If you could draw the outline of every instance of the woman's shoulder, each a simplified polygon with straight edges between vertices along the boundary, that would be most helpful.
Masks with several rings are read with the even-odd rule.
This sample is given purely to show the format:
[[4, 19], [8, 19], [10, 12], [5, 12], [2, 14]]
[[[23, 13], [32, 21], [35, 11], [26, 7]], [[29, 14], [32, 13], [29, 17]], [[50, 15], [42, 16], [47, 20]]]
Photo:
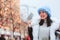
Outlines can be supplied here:
[[59, 22], [58, 18], [52, 17], [51, 20], [53, 21], [51, 27], [52, 30], [58, 29], [59, 28], [59, 24], [60, 20]]
[[58, 18], [52, 17], [51, 16], [51, 20], [56, 23], [59, 23], [60, 21]]

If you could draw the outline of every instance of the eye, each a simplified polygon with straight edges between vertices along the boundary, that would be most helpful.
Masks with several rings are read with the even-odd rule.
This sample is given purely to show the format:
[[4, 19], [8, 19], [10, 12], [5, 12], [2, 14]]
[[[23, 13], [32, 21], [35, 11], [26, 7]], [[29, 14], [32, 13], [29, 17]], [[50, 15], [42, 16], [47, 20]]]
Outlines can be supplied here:
[[45, 13], [45, 11], [42, 11], [42, 13]]
[[40, 13], [41, 13], [41, 12], [40, 11]]

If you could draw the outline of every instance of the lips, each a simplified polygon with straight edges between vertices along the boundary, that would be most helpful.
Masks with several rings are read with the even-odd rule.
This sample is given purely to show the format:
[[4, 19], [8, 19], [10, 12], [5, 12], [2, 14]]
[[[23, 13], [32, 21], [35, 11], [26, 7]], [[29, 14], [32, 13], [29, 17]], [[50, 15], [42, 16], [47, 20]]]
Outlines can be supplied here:
[[42, 18], [46, 16], [45, 15], [41, 15]]

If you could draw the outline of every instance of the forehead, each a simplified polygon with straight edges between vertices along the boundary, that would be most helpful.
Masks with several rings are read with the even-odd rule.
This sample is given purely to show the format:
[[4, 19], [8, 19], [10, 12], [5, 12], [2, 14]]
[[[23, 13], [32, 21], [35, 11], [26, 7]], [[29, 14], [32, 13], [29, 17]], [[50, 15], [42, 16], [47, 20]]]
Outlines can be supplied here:
[[45, 11], [41, 10], [40, 13], [48, 13]]

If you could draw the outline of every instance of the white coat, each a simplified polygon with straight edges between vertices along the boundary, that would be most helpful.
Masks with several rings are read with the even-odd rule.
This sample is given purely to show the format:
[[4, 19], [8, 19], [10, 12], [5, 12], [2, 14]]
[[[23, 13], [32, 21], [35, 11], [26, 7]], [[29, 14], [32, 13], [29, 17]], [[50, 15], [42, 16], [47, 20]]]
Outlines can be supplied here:
[[[33, 40], [49, 40], [48, 37], [49, 39], [49, 35], [50, 36], [50, 40], [54, 40], [56, 39], [55, 35], [55, 31], [59, 28], [59, 24], [56, 19], [51, 18], [51, 19], [53, 22], [51, 26], [49, 27], [46, 26], [46, 24], [44, 24], [41, 26], [39, 26], [40, 18], [41, 17], [33, 17], [32, 22], [33, 34], [32, 32], [33, 36]], [[45, 39], [46, 36], [47, 39]]]

